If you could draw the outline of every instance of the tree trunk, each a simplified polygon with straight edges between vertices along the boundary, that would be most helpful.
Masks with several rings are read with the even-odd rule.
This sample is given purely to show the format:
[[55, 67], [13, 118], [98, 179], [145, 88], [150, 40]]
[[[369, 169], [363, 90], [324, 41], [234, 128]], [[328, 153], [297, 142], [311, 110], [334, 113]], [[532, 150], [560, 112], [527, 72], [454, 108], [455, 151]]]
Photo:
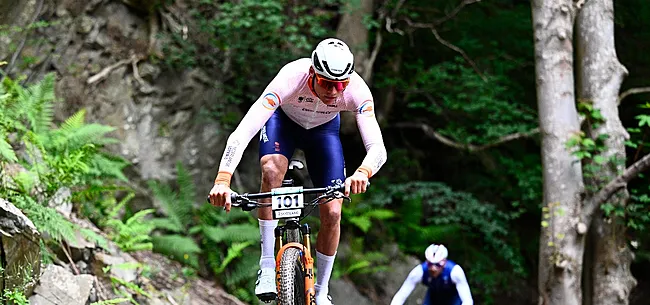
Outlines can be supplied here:
[[366, 82], [370, 84], [371, 73], [372, 69], [368, 62], [370, 54], [368, 42], [369, 32], [368, 27], [364, 24], [364, 20], [368, 17], [372, 17], [373, 11], [373, 0], [360, 0], [356, 1], [347, 1], [344, 9], [344, 13], [338, 25], [337, 32], [337, 37], [347, 43], [353, 53], [355, 58], [355, 69], [359, 75], [363, 77]]
[[[363, 21], [366, 16], [372, 16], [373, 10], [373, 0], [361, 0], [357, 1], [350, 1], [346, 2], [343, 15], [337, 29], [337, 37], [345, 42], [351, 49], [354, 55], [355, 66], [355, 70], [370, 86], [370, 81], [372, 68], [368, 62], [370, 53], [368, 49], [368, 42], [369, 30]], [[357, 134], [355, 117], [353, 112], [341, 112], [341, 134], [352, 135]]]
[[[378, 105], [377, 113], [376, 114], [380, 125], [387, 123], [389, 117], [395, 103], [397, 93], [397, 89], [395, 84], [391, 84], [385, 90], [380, 90], [381, 94], [384, 98], [382, 103]], [[399, 75], [402, 64], [402, 51], [398, 50], [393, 56], [387, 67], [393, 76], [394, 77]]]
[[581, 164], [564, 145], [573, 134], [580, 131], [579, 120], [575, 104], [573, 65], [573, 47], [572, 42], [575, 8], [571, 0], [532, 0], [532, 9], [534, 37], [537, 92], [540, 126], [542, 134], [542, 155], [544, 203], [545, 207], [540, 238], [539, 281], [540, 305], [581, 305], [581, 278], [585, 229], [577, 231], [576, 227], [578, 216], [581, 211], [581, 195], [583, 191]]
[[[617, 104], [621, 84], [628, 71], [618, 60], [614, 42], [614, 9], [612, 0], [591, 0], [586, 2], [577, 17], [577, 24], [578, 88], [579, 100], [592, 103], [594, 109], [599, 109], [606, 122], [597, 126], [587, 126], [589, 136], [594, 139], [603, 134], [608, 135], [605, 145], [605, 151], [600, 155], [607, 160], [588, 181], [589, 188], [595, 191], [601, 188], [625, 169], [625, 150], [624, 141], [629, 137], [620, 121]], [[588, 304], [601, 305], [629, 304], [628, 297], [636, 282], [630, 271], [633, 254], [626, 242], [626, 226], [622, 219], [612, 217], [606, 218], [601, 209], [596, 209], [589, 237], [593, 250], [591, 264], [585, 271], [591, 273], [588, 277], [592, 283], [584, 283], [590, 286], [591, 295], [584, 296], [592, 301]], [[625, 206], [629, 196], [626, 189], [623, 188], [608, 200], [611, 204]]]

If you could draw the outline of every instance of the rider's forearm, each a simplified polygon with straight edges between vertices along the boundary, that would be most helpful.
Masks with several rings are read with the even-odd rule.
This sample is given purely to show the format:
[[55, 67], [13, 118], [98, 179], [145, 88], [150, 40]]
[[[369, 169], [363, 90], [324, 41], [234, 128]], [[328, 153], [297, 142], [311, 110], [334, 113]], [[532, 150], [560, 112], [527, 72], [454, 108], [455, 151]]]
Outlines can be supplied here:
[[253, 104], [238, 126], [229, 137], [221, 159], [217, 176], [215, 180], [215, 184], [219, 183], [229, 185], [231, 177], [242, 158], [244, 151], [251, 140], [271, 116], [273, 111], [263, 106], [261, 101], [259, 100]]
[[387, 156], [386, 148], [384, 147], [383, 142], [381, 143], [374, 144], [368, 148], [366, 156], [363, 160], [361, 166], [356, 171], [364, 172], [369, 178], [375, 174], [381, 167], [385, 163]]
[[367, 154], [358, 170], [365, 173], [369, 177], [374, 176], [386, 161], [387, 157], [387, 153], [384, 144], [380, 127], [374, 115], [362, 114], [357, 114], [356, 118], [359, 129]]

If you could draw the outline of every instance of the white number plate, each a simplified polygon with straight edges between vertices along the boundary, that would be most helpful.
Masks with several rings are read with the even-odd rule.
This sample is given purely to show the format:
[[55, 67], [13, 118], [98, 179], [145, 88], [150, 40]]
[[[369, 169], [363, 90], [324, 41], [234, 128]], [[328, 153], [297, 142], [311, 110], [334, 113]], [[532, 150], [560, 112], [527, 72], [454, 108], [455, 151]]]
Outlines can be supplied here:
[[290, 193], [300, 192], [302, 189], [302, 187], [282, 187], [278, 188], [272, 189], [272, 208], [275, 218], [286, 218], [299, 217], [301, 214], [304, 207], [304, 197], [302, 193], [294, 194]]

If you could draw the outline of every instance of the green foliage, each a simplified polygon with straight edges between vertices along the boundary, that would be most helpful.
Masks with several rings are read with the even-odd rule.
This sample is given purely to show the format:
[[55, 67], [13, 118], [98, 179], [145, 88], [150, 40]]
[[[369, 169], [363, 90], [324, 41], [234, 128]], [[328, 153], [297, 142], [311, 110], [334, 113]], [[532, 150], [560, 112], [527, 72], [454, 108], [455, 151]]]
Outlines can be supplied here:
[[[616, 215], [625, 220], [627, 226], [630, 230], [631, 240], [632, 247], [637, 250], [637, 260], [641, 260], [650, 261], [650, 239], [647, 230], [650, 223], [650, 187], [647, 182], [647, 177], [644, 173], [640, 173], [639, 179], [632, 180], [628, 187], [630, 194], [630, 199], [625, 207], [615, 207], [612, 211]], [[631, 127], [627, 128], [630, 138], [625, 145], [634, 149], [634, 154], [629, 163], [635, 162], [644, 155], [650, 153], [647, 139], [650, 132], [650, 126], [645, 122], [650, 106], [650, 102], [645, 102], [638, 106], [642, 113], [635, 116], [638, 122], [637, 127]]]
[[[106, 240], [89, 230], [82, 230], [67, 220], [48, 203], [57, 191], [66, 188], [72, 190], [72, 202], [83, 205], [97, 197], [85, 192], [92, 186], [105, 195], [114, 195], [107, 190], [117, 182], [127, 180], [121, 171], [127, 162], [103, 152], [103, 147], [116, 141], [106, 135], [115, 128], [97, 124], [85, 124], [85, 111], [81, 110], [58, 126], [54, 121], [54, 74], [47, 74], [41, 81], [24, 87], [19, 82], [6, 77], [0, 87], [0, 168], [3, 172], [0, 190], [0, 197], [11, 202], [30, 218], [40, 232], [47, 234], [52, 242], [60, 242], [64, 240], [76, 240], [75, 231], [80, 231], [84, 237], [106, 248]], [[49, 258], [48, 252], [43, 252], [44, 260]], [[42, 244], [42, 249], [49, 249], [46, 244]]]
[[[401, 249], [406, 252], [421, 257], [424, 248], [434, 242], [447, 244], [453, 251], [455, 260], [463, 263], [472, 286], [481, 287], [480, 291], [488, 292], [503, 286], [507, 282], [526, 275], [523, 258], [518, 249], [518, 241], [511, 231], [509, 221], [515, 216], [498, 210], [495, 206], [478, 200], [470, 193], [455, 191], [442, 183], [434, 182], [409, 182], [400, 184], [375, 186], [367, 203], [376, 208], [391, 209], [396, 213], [392, 221], [383, 223], [384, 228], [378, 231], [381, 236], [374, 239], [370, 233], [364, 237], [370, 244], [374, 240], [381, 240], [381, 244], [387, 243], [386, 230], [391, 238], [398, 242]], [[512, 271], [504, 274], [495, 272], [495, 264]]]
[[322, 9], [328, 5], [323, 3], [298, 4], [287, 0], [245, 0], [236, 2], [226, 1], [198, 1], [191, 5], [189, 10], [196, 25], [188, 39], [183, 39], [182, 34], [172, 34], [164, 48], [166, 64], [175, 69], [185, 69], [189, 67], [211, 67], [215, 74], [225, 85], [221, 88], [224, 92], [221, 103], [210, 104], [210, 111], [223, 124], [229, 126], [236, 124], [239, 118], [227, 106], [253, 101], [257, 98], [264, 86], [283, 65], [297, 57], [307, 56], [318, 40], [333, 32], [323, 24], [334, 14]]
[[18, 289], [14, 289], [10, 290], [9, 289], [5, 289], [3, 295], [2, 294], [2, 299], [4, 302], [8, 302], [9, 304], [22, 305], [28, 305], [30, 304], [27, 298], [22, 291]]
[[[259, 246], [260, 238], [257, 223], [250, 214], [236, 209], [227, 214], [211, 205], [202, 203], [194, 203], [197, 196], [191, 177], [180, 161], [177, 165], [177, 180], [173, 184], [151, 181], [149, 185], [160, 204], [165, 216], [153, 218], [151, 222], [157, 230], [151, 239], [154, 251], [167, 255], [191, 267], [187, 272], [196, 273], [203, 261], [212, 273], [225, 279], [224, 285], [229, 291], [245, 301], [253, 301], [256, 297], [249, 291], [254, 291], [254, 284], [259, 257]], [[249, 290], [241, 290], [246, 286]]]
[[518, 132], [527, 132], [537, 125], [535, 113], [526, 107], [515, 103], [511, 90], [506, 86], [506, 76], [498, 75], [485, 75], [485, 80], [470, 67], [466, 66], [463, 58], [457, 58], [452, 62], [444, 62], [426, 68], [421, 62], [414, 64], [408, 64], [407, 69], [412, 71], [414, 84], [409, 84], [408, 90], [418, 92], [411, 95], [407, 101], [409, 106], [415, 112], [425, 110], [439, 119], [438, 131], [442, 134], [449, 137], [455, 141], [466, 144], [486, 144], [506, 135]]
[[125, 252], [144, 250], [151, 250], [153, 247], [150, 234], [155, 229], [155, 225], [146, 219], [146, 216], [155, 212], [155, 209], [147, 209], [139, 211], [130, 217], [124, 222], [116, 216], [135, 195], [134, 193], [130, 193], [116, 206], [111, 211], [105, 225], [108, 230], [109, 237]]

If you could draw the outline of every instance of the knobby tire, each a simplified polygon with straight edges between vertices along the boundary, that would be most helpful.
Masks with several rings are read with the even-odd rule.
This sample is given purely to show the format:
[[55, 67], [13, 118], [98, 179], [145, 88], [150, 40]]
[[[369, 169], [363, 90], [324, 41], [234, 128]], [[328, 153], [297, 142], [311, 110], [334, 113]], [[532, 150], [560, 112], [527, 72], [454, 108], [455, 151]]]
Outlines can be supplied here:
[[302, 259], [301, 250], [297, 248], [287, 248], [283, 253], [280, 266], [280, 270], [278, 275], [280, 284], [278, 300], [278, 305], [305, 305], [305, 282], [304, 265]]

